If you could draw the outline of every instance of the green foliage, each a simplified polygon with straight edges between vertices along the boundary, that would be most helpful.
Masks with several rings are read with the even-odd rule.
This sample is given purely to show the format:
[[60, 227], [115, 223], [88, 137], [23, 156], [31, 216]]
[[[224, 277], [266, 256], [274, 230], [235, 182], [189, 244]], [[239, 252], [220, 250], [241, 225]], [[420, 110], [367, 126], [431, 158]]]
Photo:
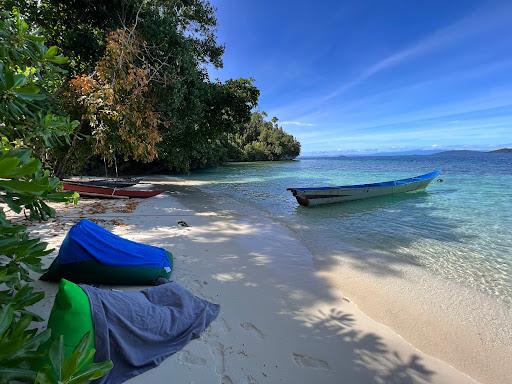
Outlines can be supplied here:
[[30, 31], [28, 25], [16, 11], [12, 16], [6, 12], [0, 12], [0, 135], [6, 137], [10, 141], [18, 140], [34, 150], [40, 158], [44, 158], [48, 148], [64, 143], [77, 126], [78, 121], [71, 121], [69, 117], [60, 115], [53, 111], [50, 95], [51, 90], [62, 76], [64, 72], [57, 66], [66, 63], [67, 59], [59, 54], [56, 46], [48, 48], [44, 45], [44, 38]]
[[[259, 91], [253, 84], [253, 79], [239, 79], [237, 80], [230, 80], [224, 83], [205, 83], [199, 82], [185, 91], [183, 100], [167, 112], [167, 118], [173, 128], [165, 131], [162, 142], [159, 146], [159, 157], [165, 164], [168, 169], [180, 172], [187, 172], [192, 169], [218, 164], [224, 157], [223, 139], [227, 133], [235, 133], [239, 127], [249, 120], [251, 115], [251, 109], [255, 107], [259, 96]], [[182, 103], [187, 105], [186, 109], [187, 117], [183, 116]]]
[[[59, 174], [76, 170], [75, 161], [91, 162], [90, 154], [95, 152], [107, 160], [127, 158], [143, 161], [156, 159], [155, 143], [163, 139], [158, 146], [158, 156], [168, 168], [186, 170], [200, 163], [222, 133], [231, 129], [241, 113], [246, 121], [249, 117], [244, 101], [239, 105], [233, 104], [244, 96], [251, 98], [249, 109], [257, 103], [257, 95], [242, 94], [244, 87], [238, 84], [210, 82], [206, 74], [206, 65], [221, 66], [224, 48], [217, 43], [215, 35], [216, 20], [213, 7], [205, 0], [115, 0], [107, 3], [97, 0], [62, 1], [54, 0], [3, 0], [6, 4], [28, 10], [28, 18], [40, 26], [51, 43], [58, 44], [71, 59], [70, 65], [71, 73], [79, 76], [70, 86], [75, 90], [81, 90], [73, 95], [63, 94], [62, 102], [73, 117], [82, 121], [80, 134], [92, 136], [94, 140], [75, 140], [66, 148], [59, 147], [56, 151]], [[126, 44], [111, 50], [109, 31], [128, 30], [130, 39], [137, 35], [136, 44]], [[137, 47], [137, 51], [128, 66], [120, 65], [116, 56], [125, 60], [132, 47]], [[139, 98], [137, 103], [130, 102], [125, 95], [133, 96], [138, 89], [145, 89], [143, 98]], [[118, 72], [124, 66], [128, 71], [101, 79], [102, 74], [114, 69]], [[134, 79], [147, 78], [148, 83], [140, 87], [135, 84]], [[86, 87], [82, 86], [88, 78], [98, 82]], [[130, 67], [145, 70], [143, 75], [130, 71]], [[258, 90], [251, 84], [246, 89], [253, 93]], [[121, 56], [110, 53], [121, 51]], [[80, 102], [69, 103], [69, 98]]]
[[96, 363], [93, 362], [95, 351], [94, 349], [87, 352], [87, 347], [91, 333], [86, 333], [70, 356], [66, 359], [63, 336], [53, 342], [49, 350], [49, 361], [37, 375], [35, 380], [35, 384], [51, 384], [55, 383], [64, 384], [72, 384], [87, 383], [92, 380], [98, 379], [108, 373], [113, 366], [111, 361]]
[[[252, 159], [270, 159], [293, 158], [298, 152], [297, 145], [284, 134], [276, 131], [265, 133], [260, 144], [250, 144], [257, 139], [244, 142], [243, 148], [231, 140], [233, 135], [250, 126], [251, 112], [257, 105], [259, 94], [253, 79], [234, 79], [223, 82], [210, 80], [207, 70], [208, 66], [221, 67], [224, 47], [217, 42], [215, 10], [207, 0], [114, 0], [107, 3], [99, 0], [4, 0], [4, 3], [28, 10], [28, 18], [40, 26], [52, 44], [58, 44], [71, 59], [69, 67], [75, 77], [69, 82], [72, 92], [59, 93], [62, 104], [73, 118], [81, 120], [80, 136], [89, 136], [93, 140], [74, 140], [51, 152], [56, 158], [58, 174], [94, 169], [94, 164], [102, 165], [101, 160], [116, 161], [123, 170], [133, 173], [135, 162], [156, 161], [159, 169], [180, 172], [217, 164], [230, 157]], [[130, 43], [112, 44], [112, 33], [126, 30]], [[140, 87], [134, 79], [142, 80]]]
[[[31, 326], [33, 322], [43, 321], [40, 317], [26, 309], [44, 298], [43, 292], [37, 291], [27, 283], [31, 281], [30, 271], [41, 271], [41, 258], [53, 251], [39, 239], [30, 237], [25, 225], [14, 223], [7, 218], [4, 208], [0, 206], [0, 286], [5, 287], [0, 292], [0, 383], [6, 383], [14, 380], [33, 381], [44, 383], [85, 383], [104, 374], [112, 367], [110, 362], [98, 364], [92, 363], [92, 356], [83, 352], [82, 342], [68, 359], [59, 358], [63, 367], [56, 365], [54, 356], [61, 356], [60, 347], [52, 346], [49, 352], [46, 343], [50, 336], [49, 331], [39, 331]], [[76, 201], [77, 195], [69, 192], [56, 192], [60, 185], [59, 180], [50, 176], [48, 171], [42, 170], [40, 161], [31, 156], [31, 151], [27, 149], [16, 149], [3, 137], [0, 143], [0, 202], [8, 206], [14, 213], [27, 212], [26, 216], [31, 219], [46, 219], [55, 215], [55, 211], [45, 203], [49, 201]], [[37, 374], [38, 363], [49, 353], [52, 364]]]
[[[150, 41], [161, 43], [163, 56], [167, 54], [170, 46], [192, 53], [202, 63], [211, 63], [218, 67], [222, 65], [221, 58], [225, 48], [217, 44], [215, 34], [216, 19], [213, 7], [206, 0], [110, 0], [106, 2], [102, 0], [0, 0], [0, 6], [5, 9], [16, 7], [26, 14], [30, 22], [41, 27], [50, 43], [59, 46], [70, 59], [70, 66], [74, 75], [93, 71], [97, 62], [104, 53], [106, 37], [109, 31], [138, 24], [145, 30], [144, 37], [152, 37], [154, 33], [168, 32], [163, 40], [146, 39]], [[172, 56], [180, 60], [182, 55]]]
[[300, 153], [300, 143], [291, 135], [284, 132], [282, 128], [278, 126], [276, 117], [269, 121], [265, 120], [267, 114], [259, 112], [254, 112], [251, 116], [250, 122], [243, 127], [238, 133], [229, 136], [228, 145], [228, 156], [231, 161], [265, 161], [288, 160], [295, 159]]
[[36, 376], [36, 372], [33, 368], [44, 355], [38, 348], [49, 339], [50, 335], [49, 331], [38, 332], [37, 329], [28, 329], [34, 319], [30, 314], [21, 314], [17, 311], [14, 304], [10, 304], [0, 306], [0, 383], [7, 383], [14, 380], [29, 381], [33, 381]]
[[[39, 377], [46, 382], [57, 383], [60, 378], [69, 383], [82, 383], [104, 374], [109, 364], [95, 365], [90, 362], [91, 355], [83, 356], [82, 350], [78, 349], [73, 361], [65, 361], [66, 375], [54, 374], [59, 367], [54, 364], [38, 374], [37, 369], [39, 363], [49, 352], [45, 343], [50, 337], [50, 331], [40, 331], [32, 324], [43, 320], [27, 309], [44, 297], [43, 292], [35, 290], [31, 285], [30, 271], [41, 271], [41, 258], [51, 252], [46, 243], [30, 236], [25, 225], [20, 223], [19, 213], [29, 220], [44, 220], [55, 216], [55, 211], [46, 202], [76, 202], [78, 194], [60, 191], [62, 183], [43, 167], [41, 158], [47, 154], [46, 150], [56, 140], [67, 137], [76, 125], [66, 116], [56, 115], [49, 111], [51, 106], [46, 90], [49, 82], [55, 80], [55, 74], [61, 73], [52, 66], [66, 61], [64, 57], [57, 55], [57, 47], [46, 48], [42, 38], [34, 34], [17, 12], [12, 15], [2, 12], [0, 16], [0, 383], [18, 381], [29, 382]], [[40, 157], [33, 157], [34, 149]]]

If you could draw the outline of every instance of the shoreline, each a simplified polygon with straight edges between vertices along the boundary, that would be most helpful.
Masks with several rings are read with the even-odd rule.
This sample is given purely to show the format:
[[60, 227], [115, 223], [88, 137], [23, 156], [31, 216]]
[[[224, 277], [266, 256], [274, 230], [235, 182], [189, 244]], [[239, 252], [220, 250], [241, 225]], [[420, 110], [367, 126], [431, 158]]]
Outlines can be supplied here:
[[[169, 358], [159, 367], [129, 381], [133, 383], [144, 382], [165, 383], [171, 375], [179, 383], [272, 383], [276, 382], [319, 383], [337, 383], [341, 380], [357, 383], [393, 382], [400, 383], [477, 383], [473, 379], [444, 362], [420, 351], [390, 328], [371, 319], [351, 300], [335, 286], [328, 276], [323, 275], [310, 251], [291, 230], [237, 203], [183, 184], [177, 178], [167, 178], [154, 182], [157, 188], [163, 181], [171, 191], [156, 198], [141, 201], [131, 211], [123, 207], [124, 201], [100, 202], [108, 208], [101, 209], [92, 201], [82, 200], [78, 207], [60, 207], [56, 221], [36, 226], [33, 231], [58, 248], [70, 225], [83, 217], [96, 219], [116, 233], [131, 239], [167, 248], [175, 255], [175, 271], [172, 278], [203, 298], [221, 304], [221, 315], [201, 338], [190, 343], [184, 350]], [[37, 285], [47, 292], [47, 297], [33, 309], [47, 318], [55, 293], [55, 285], [36, 281]], [[186, 220], [190, 227], [177, 227], [178, 220]], [[55, 253], [46, 259], [48, 263]]]
[[[422, 267], [413, 265], [396, 265], [389, 256], [373, 254], [348, 246], [338, 250], [317, 248], [312, 240], [306, 238], [304, 228], [298, 228], [259, 210], [257, 206], [223, 193], [223, 198], [230, 199], [243, 206], [247, 206], [246, 213], [257, 213], [290, 230], [312, 255], [317, 275], [355, 303], [370, 318], [388, 327], [420, 350], [449, 363], [458, 369], [485, 383], [504, 383], [512, 376], [512, 307], [471, 287], [466, 287], [439, 277]], [[204, 193], [213, 193], [199, 180], [174, 178], [174, 182], [200, 189]]]

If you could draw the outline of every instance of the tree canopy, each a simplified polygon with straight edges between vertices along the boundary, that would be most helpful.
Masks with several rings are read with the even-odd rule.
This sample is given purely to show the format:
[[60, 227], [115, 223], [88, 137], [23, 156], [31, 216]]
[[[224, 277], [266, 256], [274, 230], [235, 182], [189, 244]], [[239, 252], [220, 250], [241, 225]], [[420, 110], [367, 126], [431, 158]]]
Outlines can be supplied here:
[[[58, 44], [70, 59], [67, 63], [68, 76], [53, 85], [59, 88], [54, 93], [60, 108], [81, 124], [69, 142], [51, 151], [51, 158], [58, 174], [88, 171], [100, 168], [102, 161], [119, 163], [126, 172], [135, 171], [142, 168], [141, 163], [152, 163], [142, 169], [180, 172], [217, 164], [230, 158], [231, 138], [244, 136], [243, 130], [251, 130], [260, 92], [252, 79], [211, 80], [208, 74], [208, 66], [221, 67], [224, 48], [216, 39], [216, 19], [214, 7], [207, 0], [114, 0], [107, 2], [96, 0], [0, 0], [7, 6], [14, 6], [25, 11], [25, 17], [40, 28], [51, 44]], [[280, 128], [265, 126], [260, 144], [247, 142], [238, 159], [249, 160], [257, 159], [274, 160], [294, 157], [290, 139]]]
[[300, 153], [300, 143], [291, 135], [286, 133], [278, 124], [277, 117], [269, 121], [266, 120], [267, 114], [260, 112], [253, 112], [250, 120], [243, 128], [240, 132], [229, 136], [228, 145], [229, 151], [227, 155], [229, 160], [236, 161], [265, 161], [288, 160], [295, 159]]

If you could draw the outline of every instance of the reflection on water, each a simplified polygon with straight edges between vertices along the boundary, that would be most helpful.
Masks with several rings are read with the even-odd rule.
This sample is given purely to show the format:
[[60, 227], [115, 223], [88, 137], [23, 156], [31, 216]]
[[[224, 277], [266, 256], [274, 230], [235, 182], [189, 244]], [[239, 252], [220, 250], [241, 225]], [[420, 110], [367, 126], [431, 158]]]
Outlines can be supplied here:
[[[399, 260], [420, 265], [446, 278], [469, 285], [512, 304], [512, 237], [509, 232], [512, 225], [512, 155], [483, 154], [468, 156], [435, 156], [316, 159], [275, 163], [234, 164], [192, 174], [191, 178], [209, 181], [208, 189], [229, 194], [238, 199], [258, 206], [296, 230], [319, 252], [331, 252], [349, 246], [394, 257]], [[409, 177], [425, 173], [434, 169], [441, 169], [444, 182], [431, 184], [427, 191], [307, 208], [299, 206], [286, 188], [369, 183]]]

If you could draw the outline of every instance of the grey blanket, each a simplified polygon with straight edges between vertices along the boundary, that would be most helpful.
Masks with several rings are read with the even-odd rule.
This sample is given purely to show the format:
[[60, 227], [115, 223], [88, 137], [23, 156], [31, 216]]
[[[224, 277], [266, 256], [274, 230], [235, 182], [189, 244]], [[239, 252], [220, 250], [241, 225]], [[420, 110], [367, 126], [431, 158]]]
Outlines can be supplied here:
[[112, 360], [114, 366], [108, 375], [95, 381], [95, 383], [121, 383], [158, 365], [167, 357], [183, 348], [191, 340], [198, 337], [218, 315], [220, 306], [198, 298], [176, 283], [172, 282], [140, 291], [122, 292], [95, 288], [87, 285], [80, 285], [88, 296], [91, 306], [95, 331], [96, 361]]

